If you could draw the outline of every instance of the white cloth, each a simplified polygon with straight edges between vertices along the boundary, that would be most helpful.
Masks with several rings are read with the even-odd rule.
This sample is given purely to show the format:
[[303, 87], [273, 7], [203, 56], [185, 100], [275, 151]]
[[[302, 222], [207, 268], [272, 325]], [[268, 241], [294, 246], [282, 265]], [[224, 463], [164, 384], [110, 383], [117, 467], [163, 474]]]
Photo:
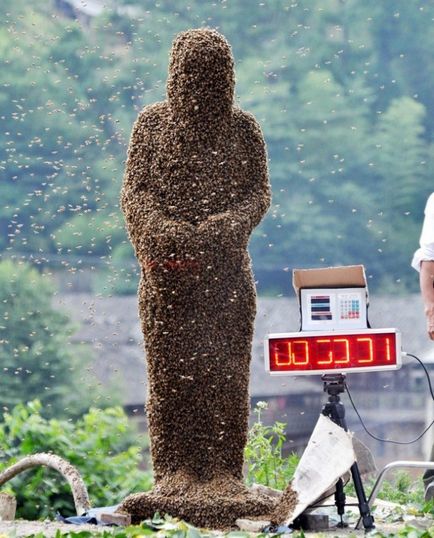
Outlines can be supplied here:
[[434, 192], [428, 198], [425, 209], [425, 216], [422, 231], [420, 238], [420, 247], [414, 254], [411, 265], [415, 270], [420, 271], [420, 265], [422, 261], [434, 261]]

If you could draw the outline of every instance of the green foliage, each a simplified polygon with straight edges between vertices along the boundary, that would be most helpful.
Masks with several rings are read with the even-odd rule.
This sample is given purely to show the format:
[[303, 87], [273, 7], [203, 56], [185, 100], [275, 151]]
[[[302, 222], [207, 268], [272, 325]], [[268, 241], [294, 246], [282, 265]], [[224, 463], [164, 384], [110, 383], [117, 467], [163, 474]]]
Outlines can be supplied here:
[[[404, 514], [415, 516], [434, 515], [434, 501], [424, 501], [424, 485], [421, 479], [415, 480], [411, 475], [404, 471], [398, 471], [392, 481], [385, 480], [376, 498], [398, 504], [398, 509], [394, 509], [388, 518], [392, 521], [401, 520]], [[347, 495], [356, 496], [353, 482], [349, 481], [344, 488]], [[374, 485], [374, 479], [370, 479], [365, 485], [368, 492]]]
[[[3, 421], [0, 425], [0, 447], [1, 457], [0, 470], [4, 469], [22, 457], [38, 452], [52, 452], [76, 466], [88, 488], [90, 499], [93, 506], [106, 506], [115, 504], [131, 492], [148, 490], [151, 486], [151, 474], [139, 469], [142, 460], [141, 451], [145, 448], [146, 442], [143, 436], [138, 437], [144, 442], [142, 447], [136, 446], [137, 435], [123, 410], [119, 406], [103, 410], [91, 408], [87, 413], [75, 421], [43, 418], [41, 414], [42, 405], [38, 400], [26, 404], [19, 404], [10, 412], [4, 414]], [[58, 510], [64, 515], [75, 515], [74, 505], [70, 489], [63, 477], [55, 471], [40, 467], [21, 474], [8, 483], [8, 487], [17, 498], [17, 516], [30, 520], [45, 517], [53, 517]]]
[[38, 398], [42, 403], [46, 416], [71, 414], [85, 409], [90, 402], [88, 394], [92, 377], [86, 373], [86, 381], [82, 372], [88, 360], [90, 351], [70, 343], [69, 338], [76, 328], [70, 321], [66, 314], [55, 309], [51, 305], [54, 289], [49, 277], [26, 264], [7, 260], [0, 263], [0, 361], [2, 368], [0, 379], [0, 404], [3, 409], [10, 409], [16, 404]]
[[[170, 43], [176, 31], [207, 25], [219, 28], [231, 42], [237, 62], [237, 91], [239, 104], [257, 115], [267, 139], [274, 205], [249, 245], [257, 271], [268, 271], [268, 282], [261, 278], [262, 289], [274, 286], [273, 273], [285, 267], [364, 263], [369, 270], [371, 289], [399, 279], [405, 289], [418, 286], [408, 262], [417, 244], [426, 196], [432, 191], [433, 163], [434, 87], [434, 25], [434, 4], [422, 0], [386, 2], [371, 0], [317, 0], [289, 3], [283, 0], [254, 3], [205, 2], [194, 0], [182, 8], [171, 0], [147, 6], [137, 0], [108, 3], [100, 15], [90, 17], [86, 23], [71, 19], [53, 0], [35, 0], [29, 8], [23, 0], [3, 0], [0, 10], [0, 115], [3, 124], [0, 133], [0, 249], [49, 255], [80, 256], [80, 264], [95, 265], [95, 256], [110, 264], [110, 253], [126, 239], [118, 202], [128, 139], [136, 114], [144, 105], [163, 99]], [[134, 289], [132, 275], [115, 266], [113, 275], [106, 269], [101, 279], [103, 292], [124, 293]], [[132, 250], [125, 252], [125, 261], [131, 261]]]
[[255, 483], [282, 490], [285, 489], [292, 478], [299, 459], [298, 455], [293, 453], [288, 457], [283, 457], [283, 449], [286, 438], [285, 433], [285, 423], [277, 422], [270, 426], [265, 425], [262, 420], [261, 415], [262, 411], [267, 408], [266, 402], [258, 402], [254, 410], [256, 416], [256, 420], [249, 431], [248, 440], [245, 449], [245, 460], [247, 468], [247, 475], [246, 480], [249, 485]]
[[407, 507], [406, 510], [410, 510], [413, 515], [422, 514], [429, 514], [434, 515], [434, 501], [424, 501], [424, 486], [422, 480], [414, 480], [407, 472], [399, 471], [393, 481], [385, 481], [378, 495], [378, 498], [390, 501]]
[[400, 504], [407, 504], [415, 501], [419, 502], [423, 497], [423, 490], [422, 483], [419, 481], [416, 486], [409, 474], [403, 471], [399, 471], [396, 475], [394, 482], [384, 482], [382, 489], [378, 496], [379, 498]]

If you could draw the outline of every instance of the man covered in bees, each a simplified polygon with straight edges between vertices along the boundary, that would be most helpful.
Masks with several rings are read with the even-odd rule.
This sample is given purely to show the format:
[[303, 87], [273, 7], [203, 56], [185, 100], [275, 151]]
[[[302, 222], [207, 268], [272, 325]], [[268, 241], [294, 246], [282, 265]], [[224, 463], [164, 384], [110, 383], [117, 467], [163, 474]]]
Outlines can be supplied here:
[[252, 115], [234, 105], [234, 65], [230, 47], [224, 37], [214, 30], [199, 29], [183, 32], [176, 37], [171, 51], [166, 101], [147, 106], [139, 113], [132, 130], [121, 196], [121, 204], [130, 238], [140, 265], [139, 310], [146, 351], [149, 385], [147, 409], [155, 483], [152, 492], [130, 495], [119, 509], [130, 513], [134, 521], [139, 521], [159, 511], [183, 518], [196, 525], [220, 528], [231, 526], [237, 517], [263, 514], [271, 509], [273, 501], [265, 495], [252, 494], [242, 481], [243, 453], [247, 437], [249, 406], [248, 387], [256, 296], [247, 246], [251, 234], [269, 208], [270, 194], [265, 143], [260, 128]]

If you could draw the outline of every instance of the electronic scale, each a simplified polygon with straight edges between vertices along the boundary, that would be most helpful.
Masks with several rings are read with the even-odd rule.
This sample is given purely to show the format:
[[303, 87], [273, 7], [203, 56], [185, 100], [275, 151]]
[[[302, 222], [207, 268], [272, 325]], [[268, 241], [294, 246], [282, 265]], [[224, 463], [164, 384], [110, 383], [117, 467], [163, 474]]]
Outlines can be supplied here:
[[368, 302], [368, 295], [363, 265], [322, 269], [294, 270], [293, 284], [300, 304], [301, 330], [297, 332], [276, 333], [267, 335], [264, 340], [264, 354], [266, 371], [273, 375], [319, 375], [331, 373], [365, 372], [398, 369], [401, 365], [401, 332], [394, 328], [374, 329], [369, 327], [367, 314]]
[[[394, 328], [372, 329], [369, 325], [367, 313], [368, 305], [368, 293], [364, 269], [362, 265], [354, 266], [314, 269], [293, 270], [293, 285], [299, 302], [301, 323], [300, 331], [270, 334], [264, 338], [264, 347], [265, 369], [270, 375], [279, 376], [321, 375], [324, 390], [328, 395], [328, 401], [323, 407], [321, 413], [346, 430], [345, 410], [339, 395], [346, 390], [346, 373], [376, 371], [398, 369], [401, 365], [401, 333]], [[375, 528], [374, 522], [363, 486], [357, 461], [350, 467], [357, 497], [361, 520], [366, 531]], [[346, 502], [343, 482], [341, 477], [336, 483], [335, 500], [337, 511], [341, 519], [340, 526], [345, 526], [343, 519]]]

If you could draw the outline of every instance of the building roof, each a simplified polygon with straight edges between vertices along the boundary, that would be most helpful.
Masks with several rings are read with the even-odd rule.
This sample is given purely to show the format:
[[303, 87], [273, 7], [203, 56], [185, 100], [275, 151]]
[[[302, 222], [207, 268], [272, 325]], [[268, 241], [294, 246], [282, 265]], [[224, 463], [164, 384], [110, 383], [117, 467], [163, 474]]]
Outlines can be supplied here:
[[139, 5], [113, 5], [113, 3], [102, 0], [57, 0], [58, 5], [61, 9], [62, 4], [68, 6], [76, 13], [81, 13], [89, 17], [99, 16], [102, 12], [108, 8], [117, 13], [132, 18], [146, 15], [146, 11]]
[[100, 15], [103, 11], [105, 7], [104, 3], [99, 0], [63, 0], [64, 4], [69, 4], [72, 8], [79, 12], [81, 12], [90, 17], [96, 16]]
[[[80, 293], [55, 295], [54, 306], [64, 309], [72, 319], [78, 322], [79, 328], [72, 338], [73, 342], [82, 342], [92, 347], [94, 353], [93, 368], [100, 382], [120, 391], [122, 404], [141, 407], [145, 401], [146, 389], [146, 371], [143, 342], [139, 321], [136, 296], [127, 296], [105, 297]], [[299, 317], [297, 300], [290, 298], [259, 298], [257, 312], [253, 345], [250, 391], [252, 397], [257, 398], [293, 394], [318, 393], [318, 377], [271, 377], [264, 371], [263, 352], [263, 336], [272, 332], [298, 331], [299, 327]], [[402, 331], [403, 349], [416, 355], [428, 362], [434, 362], [434, 343], [429, 340], [425, 331], [425, 322], [422, 303], [419, 294], [400, 297], [378, 296], [370, 296], [369, 318], [372, 327], [395, 327]]]

